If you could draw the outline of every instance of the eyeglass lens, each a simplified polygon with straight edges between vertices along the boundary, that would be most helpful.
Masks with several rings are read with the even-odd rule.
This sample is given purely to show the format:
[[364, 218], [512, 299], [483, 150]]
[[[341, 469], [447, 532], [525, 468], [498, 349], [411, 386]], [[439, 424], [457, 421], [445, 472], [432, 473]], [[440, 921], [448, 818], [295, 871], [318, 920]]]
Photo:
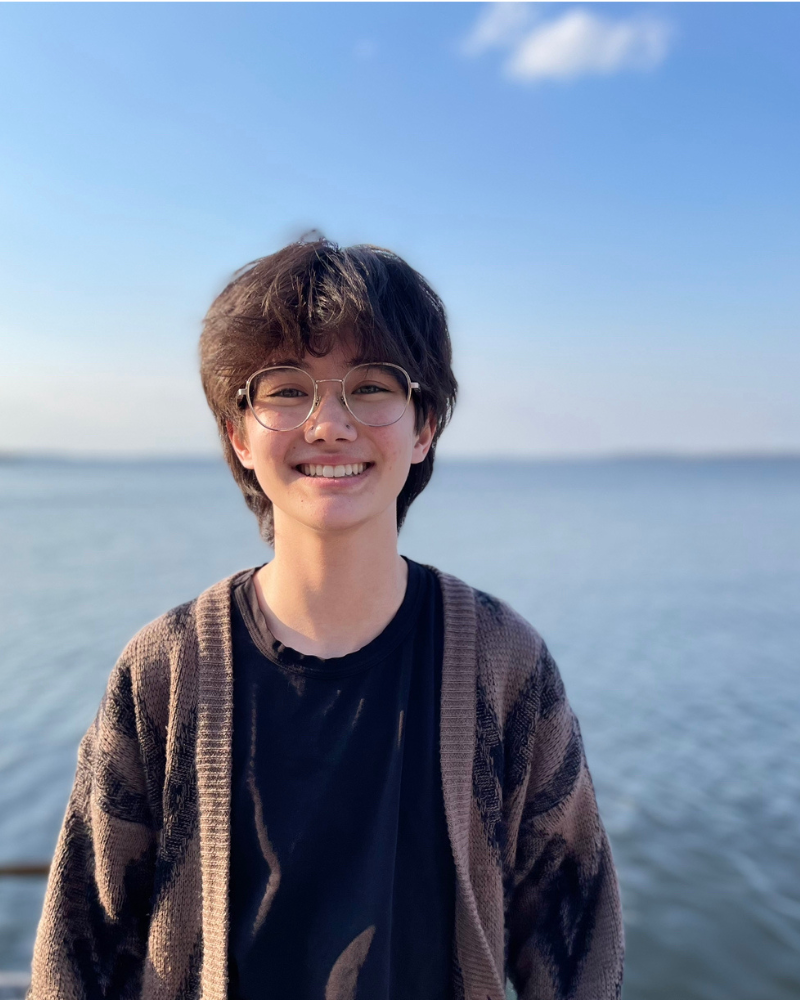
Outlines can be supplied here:
[[[266, 428], [274, 430], [287, 430], [296, 428], [305, 422], [311, 414], [314, 402], [314, 382], [309, 374], [300, 369], [288, 367], [275, 367], [256, 374], [250, 382], [249, 402], [256, 419]], [[356, 419], [369, 426], [385, 426], [398, 421], [405, 411], [410, 397], [410, 383], [404, 371], [389, 364], [364, 364], [351, 369], [344, 378], [344, 394], [347, 407]]]

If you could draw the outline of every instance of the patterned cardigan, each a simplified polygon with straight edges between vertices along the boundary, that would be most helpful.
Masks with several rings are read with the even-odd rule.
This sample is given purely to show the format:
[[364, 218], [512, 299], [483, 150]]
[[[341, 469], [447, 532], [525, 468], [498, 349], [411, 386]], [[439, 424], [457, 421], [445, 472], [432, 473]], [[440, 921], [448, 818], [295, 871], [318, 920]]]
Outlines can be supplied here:
[[[230, 606], [232, 576], [143, 628], [126, 647], [111, 674], [95, 720], [81, 741], [74, 784], [55, 851], [35, 943], [29, 1000], [226, 1000], [233, 682]], [[440, 763], [447, 824], [456, 870], [455, 938], [451, 965], [457, 1000], [504, 1000], [507, 976], [523, 1000], [611, 1000], [621, 995], [624, 941], [617, 878], [587, 767], [578, 723], [566, 699], [558, 669], [537, 631], [506, 604], [436, 570], [443, 590], [445, 622], [441, 708]], [[328, 989], [325, 1000], [354, 1000], [355, 983]]]

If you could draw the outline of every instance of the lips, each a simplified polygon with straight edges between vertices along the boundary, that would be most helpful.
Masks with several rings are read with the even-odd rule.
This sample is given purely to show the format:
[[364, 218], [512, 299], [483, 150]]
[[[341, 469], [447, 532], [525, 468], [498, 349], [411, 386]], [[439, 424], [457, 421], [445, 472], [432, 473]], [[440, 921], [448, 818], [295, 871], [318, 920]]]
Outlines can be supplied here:
[[352, 478], [359, 476], [374, 463], [360, 463], [320, 464], [302, 463], [295, 467], [305, 476], [312, 478], [318, 477], [331, 479]]

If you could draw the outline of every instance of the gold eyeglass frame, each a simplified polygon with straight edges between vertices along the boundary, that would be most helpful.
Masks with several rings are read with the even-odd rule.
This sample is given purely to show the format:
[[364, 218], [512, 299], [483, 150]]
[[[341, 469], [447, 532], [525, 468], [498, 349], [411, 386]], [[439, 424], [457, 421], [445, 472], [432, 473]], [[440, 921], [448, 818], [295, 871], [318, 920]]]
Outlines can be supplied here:
[[[254, 372], [248, 379], [244, 387], [237, 391], [236, 402], [239, 407], [244, 403], [248, 406], [259, 425], [270, 431], [279, 432], [295, 430], [307, 422], [318, 408], [321, 402], [318, 385], [325, 382], [339, 382], [341, 386], [339, 397], [347, 412], [360, 424], [371, 427], [386, 427], [398, 422], [404, 415], [411, 400], [412, 392], [420, 390], [420, 384], [411, 380], [407, 371], [397, 364], [386, 362], [366, 362], [352, 367], [342, 379], [313, 379], [309, 372], [296, 366], [286, 365], [272, 365]], [[285, 370], [298, 371], [312, 381], [314, 386], [314, 394], [311, 406], [306, 416], [297, 424], [289, 428], [272, 428], [263, 423], [257, 416], [250, 397], [250, 385], [256, 377], [269, 370]], [[402, 372], [406, 378], [408, 385], [408, 392], [403, 410], [396, 419], [385, 424], [368, 424], [356, 416], [348, 404], [344, 388], [345, 381], [354, 370], [364, 367], [373, 367], [378, 366], [391, 367]]]

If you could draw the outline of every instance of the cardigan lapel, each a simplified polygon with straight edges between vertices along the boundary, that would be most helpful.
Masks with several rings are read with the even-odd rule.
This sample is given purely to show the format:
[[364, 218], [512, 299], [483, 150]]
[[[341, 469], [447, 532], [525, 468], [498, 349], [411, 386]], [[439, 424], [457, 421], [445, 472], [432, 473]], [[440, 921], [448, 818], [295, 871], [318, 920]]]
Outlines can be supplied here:
[[204, 592], [198, 599], [196, 608], [198, 649], [198, 725], [196, 758], [200, 836], [200, 856], [202, 888], [203, 957], [201, 979], [201, 1000], [227, 1000], [228, 883], [229, 875], [233, 684], [230, 596], [232, 577], [228, 577]]
[[440, 757], [446, 818], [454, 857], [457, 880], [456, 916], [456, 947], [464, 979], [466, 1000], [504, 1000], [505, 992], [481, 921], [470, 869], [471, 852], [470, 835], [473, 804], [473, 765], [476, 725], [476, 679], [477, 675], [476, 638], [477, 622], [473, 590], [459, 579], [430, 567], [439, 578], [442, 590], [445, 621], [440, 730]]

